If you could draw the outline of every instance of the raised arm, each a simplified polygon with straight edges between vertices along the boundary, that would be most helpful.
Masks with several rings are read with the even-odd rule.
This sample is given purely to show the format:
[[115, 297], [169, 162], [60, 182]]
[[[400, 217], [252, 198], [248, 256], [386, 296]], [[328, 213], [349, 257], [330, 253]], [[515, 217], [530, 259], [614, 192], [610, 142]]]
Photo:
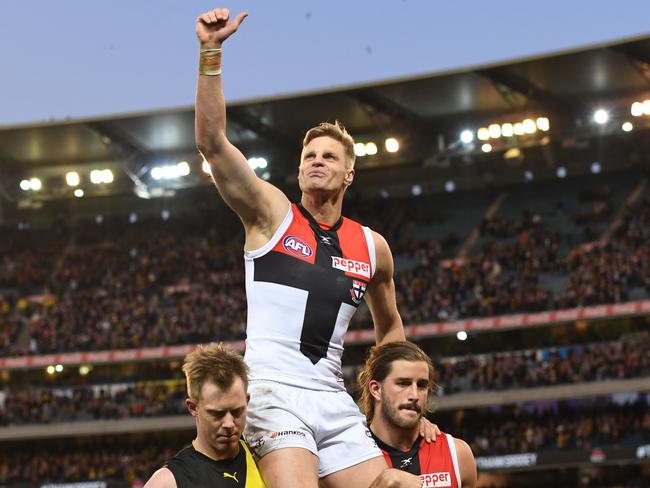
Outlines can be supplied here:
[[393, 278], [393, 258], [387, 242], [380, 234], [373, 232], [376, 252], [376, 271], [370, 282], [366, 295], [366, 300], [372, 315], [376, 336], [377, 345], [384, 343], [405, 340], [405, 336], [402, 321], [397, 309], [394, 283]]
[[239, 216], [246, 227], [247, 245], [258, 246], [268, 240], [284, 217], [289, 205], [288, 201], [280, 190], [256, 176], [255, 172], [250, 168], [244, 155], [227, 140], [226, 133], [226, 109], [221, 80], [221, 59], [223, 42], [235, 33], [248, 14], [242, 12], [232, 21], [228, 9], [217, 8], [199, 16], [196, 22], [196, 32], [200, 45], [200, 62], [197, 89], [195, 119], [195, 135], [197, 148], [210, 165], [213, 180], [223, 199]]

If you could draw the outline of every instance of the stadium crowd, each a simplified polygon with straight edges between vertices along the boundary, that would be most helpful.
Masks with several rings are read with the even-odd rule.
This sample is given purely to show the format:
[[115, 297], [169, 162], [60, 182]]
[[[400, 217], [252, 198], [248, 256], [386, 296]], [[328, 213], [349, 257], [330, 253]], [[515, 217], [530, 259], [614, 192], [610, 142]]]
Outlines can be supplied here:
[[[590, 408], [581, 408], [555, 404], [526, 410], [520, 407], [474, 411], [460, 411], [450, 414], [443, 412], [434, 415], [434, 419], [442, 429], [468, 441], [476, 456], [492, 455], [553, 450], [591, 449], [595, 446], [628, 445], [650, 441], [650, 410], [643, 399], [634, 403], [620, 406], [612, 404]], [[37, 444], [24, 449], [5, 451], [0, 450], [0, 485], [22, 482], [65, 482], [105, 479], [121, 479], [133, 483], [144, 480], [191, 437], [191, 433], [179, 433], [176, 438], [159, 443], [145, 438], [135, 441], [126, 438], [106, 441], [95, 440], [83, 446], [73, 446], [73, 442], [56, 450], [46, 449]]]
[[450, 423], [439, 422], [457, 436], [467, 441], [476, 456], [531, 452], [562, 449], [585, 449], [613, 445], [634, 445], [650, 442], [650, 411], [647, 399], [643, 398], [634, 403], [620, 406], [612, 405], [606, 407], [580, 408], [556, 404], [535, 410], [528, 411], [523, 408], [510, 408], [475, 411], [456, 411]]
[[[437, 359], [434, 363], [437, 395], [545, 386], [650, 376], [650, 338], [646, 335], [631, 341], [617, 341], [549, 349], [540, 349]], [[0, 392], [0, 425], [14, 425], [84, 420], [111, 419], [185, 414], [185, 392], [183, 382], [171, 380], [164, 382], [142, 382], [133, 384], [97, 385], [49, 388], [9, 389]], [[356, 396], [355, 377], [359, 367], [346, 367], [344, 371], [348, 390]]]
[[[244, 337], [246, 307], [240, 230], [233, 218], [188, 229], [184, 222], [142, 223], [108, 232], [99, 225], [84, 228], [68, 244], [29, 247], [22, 236], [23, 246], [8, 248], [0, 265], [0, 355], [7, 356], [83, 350], [105, 350], [225, 340], [238, 340]], [[630, 288], [644, 289], [646, 296], [650, 293], [650, 202], [627, 209], [620, 226], [609, 242], [582, 243], [565, 256], [559, 255], [560, 244], [568, 238], [552, 228], [537, 214], [525, 211], [520, 221], [513, 224], [504, 219], [486, 219], [479, 228], [488, 239], [480, 252], [461, 259], [445, 259], [458, 241], [453, 235], [441, 240], [416, 241], [407, 231], [402, 238], [389, 218], [377, 223], [390, 240], [397, 258], [413, 264], [397, 270], [395, 277], [398, 303], [405, 324], [417, 323], [624, 301], [630, 298]], [[554, 292], [540, 282], [540, 273], [555, 275], [566, 282], [562, 292]], [[369, 312], [362, 308], [351, 327], [370, 327]], [[410, 227], [428, 223], [420, 215]], [[397, 204], [392, 212], [398, 214], [402, 206]]]

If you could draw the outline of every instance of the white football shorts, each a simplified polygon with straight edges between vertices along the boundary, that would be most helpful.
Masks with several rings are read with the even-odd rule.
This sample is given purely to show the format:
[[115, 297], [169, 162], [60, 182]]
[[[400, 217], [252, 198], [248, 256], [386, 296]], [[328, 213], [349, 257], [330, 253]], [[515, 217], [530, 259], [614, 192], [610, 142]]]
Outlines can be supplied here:
[[254, 455], [258, 460], [270, 452], [284, 448], [304, 448], [318, 456], [320, 461], [319, 478], [382, 455], [367, 427], [365, 418], [348, 393], [344, 391], [335, 392], [303, 389], [270, 381], [256, 380], [249, 383], [250, 402], [248, 406], [247, 426], [244, 432], [244, 436]]

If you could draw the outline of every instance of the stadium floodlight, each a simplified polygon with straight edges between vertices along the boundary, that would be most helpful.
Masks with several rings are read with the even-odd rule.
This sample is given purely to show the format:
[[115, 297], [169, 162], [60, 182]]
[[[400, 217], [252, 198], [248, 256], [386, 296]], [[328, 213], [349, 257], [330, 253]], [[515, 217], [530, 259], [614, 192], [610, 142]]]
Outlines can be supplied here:
[[31, 189], [31, 185], [29, 180], [25, 179], [22, 179], [20, 183], [20, 188], [24, 191], [28, 191]]
[[532, 134], [536, 132], [537, 128], [536, 124], [534, 123], [536, 122], [531, 119], [526, 119], [522, 122], [524, 131], [527, 134]]
[[507, 137], [512, 137], [514, 133], [513, 129], [513, 125], [510, 123], [505, 123], [501, 125], [501, 132], [502, 136]]
[[525, 134], [525, 131], [524, 126], [522, 122], [516, 122], [513, 127], [513, 131], [515, 135], [520, 136]]
[[488, 132], [491, 139], [496, 139], [501, 137], [501, 127], [500, 125], [495, 123], [496, 124], [490, 124], [488, 128]]
[[67, 185], [71, 187], [75, 187], [79, 185], [80, 183], [80, 179], [79, 175], [76, 171], [72, 171], [67, 173], [66, 173], [65, 177]]
[[644, 107], [642, 102], [637, 101], [631, 104], [631, 115], [635, 117], [643, 116], [644, 112]]
[[105, 183], [112, 183], [114, 180], [114, 175], [111, 169], [104, 169], [102, 172], [102, 182]]
[[79, 373], [81, 376], [85, 376], [89, 374], [91, 370], [92, 369], [90, 365], [82, 365], [80, 366], [79, 367]]
[[481, 150], [486, 153], [490, 152], [492, 151], [492, 147], [491, 144], [487, 143], [481, 146]]
[[366, 156], [367, 152], [366, 151], [366, 146], [364, 143], [358, 142], [354, 144], [354, 150], [355, 156], [360, 157]]
[[445, 183], [445, 191], [450, 193], [454, 191], [455, 191], [456, 186], [454, 181], [452, 180], [450, 180]]
[[466, 129], [461, 132], [460, 137], [461, 142], [465, 144], [469, 144], [473, 141], [474, 137], [474, 135], [472, 131]]
[[565, 167], [563, 166], [561, 166], [556, 169], [556, 176], [559, 178], [565, 178], [567, 175], [567, 171]]
[[177, 163], [176, 167], [177, 169], [178, 175], [182, 176], [186, 176], [190, 174], [190, 168], [189, 164], [185, 161], [180, 161], [182, 162]]
[[631, 122], [627, 121], [623, 123], [621, 127], [624, 132], [629, 132], [633, 130], [633, 125]]
[[103, 223], [104, 219], [103, 215], [102, 214], [98, 214], [97, 216], [96, 214], [95, 220], [96, 224], [101, 225]]
[[271, 173], [268, 171], [264, 171], [266, 172], [262, 173], [261, 178], [265, 180], [266, 181], [270, 180], [271, 176]]
[[163, 176], [163, 172], [162, 167], [156, 166], [151, 169], [150, 172], [151, 175], [154, 180], [158, 180], [162, 178]]
[[477, 139], [484, 141], [489, 140], [490, 136], [488, 128], [484, 127], [482, 127], [478, 129], [477, 134]]
[[163, 209], [161, 212], [161, 217], [163, 221], [165, 221], [169, 220], [170, 216], [170, 211], [166, 209]]
[[527, 170], [524, 173], [524, 180], [527, 182], [533, 181], [534, 177], [533, 171]]
[[379, 191], [381, 198], [386, 199], [387, 199], [390, 197], [390, 193], [385, 189], [382, 189]]
[[650, 100], [644, 100], [642, 104], [643, 110], [643, 114], [646, 115], [650, 115]]
[[64, 369], [63, 365], [62, 364], [58, 364], [54, 366], [54, 368], [55, 372], [59, 373], [63, 371]]
[[537, 129], [544, 132], [548, 131], [550, 128], [550, 122], [548, 118], [546, 117], [538, 117], [536, 120]]
[[90, 179], [93, 184], [111, 183], [114, 181], [114, 177], [113, 172], [109, 169], [98, 169], [90, 171]]
[[138, 217], [136, 213], [135, 212], [131, 212], [129, 215], [129, 222], [132, 224], [136, 223], [138, 219]]
[[504, 159], [521, 159], [522, 157], [522, 153], [520, 148], [516, 147], [513, 147], [509, 149], [503, 155]]
[[103, 180], [103, 177], [102, 170], [92, 170], [90, 173], [90, 179], [91, 183], [96, 184], [101, 184]]
[[42, 183], [40, 179], [35, 177], [34, 177], [29, 180], [30, 186], [32, 191], [38, 191], [42, 189]]
[[254, 170], [259, 169], [263, 169], [267, 167], [268, 163], [266, 159], [261, 157], [252, 157], [248, 159], [248, 163], [250, 167]]
[[463, 341], [467, 340], [468, 336], [467, 332], [463, 330], [461, 330], [457, 332], [456, 336], [458, 340]]
[[422, 189], [421, 185], [417, 184], [416, 184], [411, 187], [411, 192], [414, 196], [418, 196], [422, 194]]
[[75, 197], [80, 198], [84, 196], [84, 190], [79, 188], [76, 188], [73, 193]]
[[606, 123], [609, 119], [609, 115], [607, 111], [603, 109], [599, 109], [594, 112], [594, 116], [593, 117], [595, 122], [602, 125]]
[[55, 372], [55, 366], [53, 365], [49, 365], [48, 367], [47, 365], [46, 371], [48, 375], [53, 375]]
[[385, 147], [387, 152], [392, 153], [399, 151], [399, 143], [397, 139], [393, 138], [387, 138], [385, 141]]
[[594, 174], [599, 174], [601, 171], [601, 166], [599, 162], [593, 162], [590, 167], [591, 172]]
[[365, 144], [366, 155], [376, 155], [378, 151], [377, 145], [373, 142], [369, 142]]
[[201, 168], [203, 172], [209, 175], [211, 175], [211, 169], [210, 165], [207, 160], [203, 159]]

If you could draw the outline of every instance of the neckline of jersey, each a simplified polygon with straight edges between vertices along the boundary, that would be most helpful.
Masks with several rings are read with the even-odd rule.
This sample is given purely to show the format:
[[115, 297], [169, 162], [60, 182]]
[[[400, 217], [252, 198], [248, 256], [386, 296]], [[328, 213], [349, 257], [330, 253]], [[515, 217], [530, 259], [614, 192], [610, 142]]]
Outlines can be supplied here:
[[325, 231], [334, 231], [338, 230], [341, 226], [343, 222], [343, 216], [340, 216], [336, 223], [331, 226], [327, 224], [318, 222], [313, 216], [300, 202], [296, 204], [300, 211], [312, 224]]

